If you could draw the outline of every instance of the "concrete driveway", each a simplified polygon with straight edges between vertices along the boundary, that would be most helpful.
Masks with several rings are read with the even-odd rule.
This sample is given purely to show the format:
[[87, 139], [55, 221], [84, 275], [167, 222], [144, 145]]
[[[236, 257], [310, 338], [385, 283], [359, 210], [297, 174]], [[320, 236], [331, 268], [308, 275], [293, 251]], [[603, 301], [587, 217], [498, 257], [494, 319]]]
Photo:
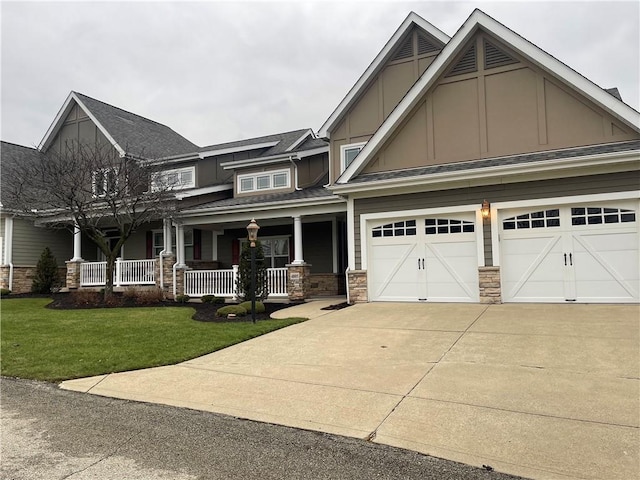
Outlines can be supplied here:
[[357, 437], [479, 466], [487, 464], [500, 471], [535, 478], [627, 479], [640, 477], [640, 307], [636, 305], [542, 305], [412, 304], [373, 303], [357, 305], [338, 311], [323, 311], [308, 304], [297, 308], [314, 319], [181, 364], [64, 382], [62, 388], [113, 397], [186, 407], [290, 426]]

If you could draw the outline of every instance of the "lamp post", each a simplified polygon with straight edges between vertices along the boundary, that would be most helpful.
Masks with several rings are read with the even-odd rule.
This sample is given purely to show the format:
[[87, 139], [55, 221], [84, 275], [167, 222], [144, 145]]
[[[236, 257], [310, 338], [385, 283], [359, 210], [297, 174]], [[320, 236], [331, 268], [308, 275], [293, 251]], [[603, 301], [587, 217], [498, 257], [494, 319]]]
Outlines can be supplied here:
[[252, 219], [246, 228], [248, 233], [248, 241], [250, 242], [251, 262], [251, 311], [252, 322], [256, 323], [255, 313], [256, 291], [256, 261], [255, 250], [259, 227], [254, 218]]

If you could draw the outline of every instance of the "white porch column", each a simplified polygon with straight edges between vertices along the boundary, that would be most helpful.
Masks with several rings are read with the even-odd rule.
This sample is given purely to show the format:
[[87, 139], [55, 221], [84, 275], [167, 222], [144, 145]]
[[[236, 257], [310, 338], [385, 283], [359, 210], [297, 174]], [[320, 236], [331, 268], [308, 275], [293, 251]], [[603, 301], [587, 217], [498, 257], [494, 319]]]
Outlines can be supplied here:
[[293, 216], [294, 224], [294, 259], [292, 264], [296, 265], [300, 265], [305, 263], [303, 257], [303, 248], [302, 229], [301, 216]]
[[333, 217], [332, 222], [332, 260], [333, 273], [336, 274], [338, 273], [338, 246], [337, 219]]
[[173, 249], [172, 240], [171, 223], [170, 219], [163, 219], [163, 239], [165, 254], [171, 254]]
[[2, 265], [11, 265], [12, 261], [13, 227], [13, 217], [5, 217], [4, 244], [4, 254], [2, 260]]
[[176, 261], [180, 267], [185, 267], [184, 236], [184, 226], [181, 224], [176, 224]]
[[73, 239], [73, 258], [69, 261], [76, 262], [83, 261], [81, 251], [81, 232], [79, 227], [76, 223], [74, 226]]

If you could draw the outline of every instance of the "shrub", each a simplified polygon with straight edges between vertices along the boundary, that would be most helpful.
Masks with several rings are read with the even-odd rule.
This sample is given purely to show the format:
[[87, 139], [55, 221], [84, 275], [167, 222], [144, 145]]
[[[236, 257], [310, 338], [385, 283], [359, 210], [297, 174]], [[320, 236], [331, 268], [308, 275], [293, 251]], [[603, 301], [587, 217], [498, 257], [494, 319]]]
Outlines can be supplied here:
[[37, 264], [31, 290], [35, 293], [46, 294], [51, 293], [52, 289], [58, 289], [60, 281], [57, 263], [55, 258], [48, 247], [45, 247]]
[[223, 307], [222, 307], [217, 310], [216, 315], [220, 317], [226, 317], [231, 314], [235, 314], [237, 316], [245, 316], [247, 313], [246, 309], [240, 305], [228, 305]]
[[[255, 306], [255, 312], [258, 313], [264, 313], [265, 311], [265, 307], [263, 303], [259, 301], [256, 301]], [[240, 304], [247, 312], [247, 313], [251, 313], [251, 301], [245, 301]]]
[[164, 301], [164, 295], [161, 289], [157, 288], [153, 289], [137, 290], [135, 297], [136, 303], [140, 305], [147, 305], [156, 304]]
[[175, 297], [175, 301], [178, 303], [188, 303], [190, 299], [190, 296], [188, 295], [178, 295]]
[[135, 287], [129, 286], [122, 292], [122, 296], [126, 299], [134, 300], [136, 299], [138, 295], [138, 291]]
[[1, 290], [0, 288], [0, 296], [7, 296], [11, 294], [11, 290], [2, 288]]
[[99, 293], [94, 291], [84, 290], [77, 290], [69, 293], [71, 300], [74, 305], [81, 306], [95, 306], [101, 304], [104, 296]]
[[[236, 284], [236, 290], [239, 298], [245, 300], [249, 300], [252, 298], [251, 281], [251, 249], [249, 241], [245, 241], [242, 246], [239, 262], [238, 274]], [[268, 284], [267, 267], [262, 246], [260, 241], [256, 241], [255, 253], [256, 265], [256, 300], [263, 300], [267, 298], [268, 294]]]
[[202, 297], [201, 298], [202, 303], [221, 304], [225, 303], [225, 299], [221, 297], [217, 297], [212, 295], [206, 295]]

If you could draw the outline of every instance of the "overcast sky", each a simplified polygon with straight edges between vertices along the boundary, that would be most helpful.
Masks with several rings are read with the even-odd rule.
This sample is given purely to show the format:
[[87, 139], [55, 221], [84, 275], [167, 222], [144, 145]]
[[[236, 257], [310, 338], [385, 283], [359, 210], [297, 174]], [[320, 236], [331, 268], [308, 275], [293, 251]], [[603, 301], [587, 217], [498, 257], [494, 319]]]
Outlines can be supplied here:
[[309, 127], [317, 131], [410, 11], [414, 11], [452, 37], [476, 6], [605, 89], [616, 85], [627, 103], [639, 111], [640, 35], [640, 2], [583, 1], [579, 2], [390, 2], [213, 2], [0, 2], [1, 27], [1, 139], [33, 147], [40, 142], [71, 89], [167, 125], [200, 146]]

